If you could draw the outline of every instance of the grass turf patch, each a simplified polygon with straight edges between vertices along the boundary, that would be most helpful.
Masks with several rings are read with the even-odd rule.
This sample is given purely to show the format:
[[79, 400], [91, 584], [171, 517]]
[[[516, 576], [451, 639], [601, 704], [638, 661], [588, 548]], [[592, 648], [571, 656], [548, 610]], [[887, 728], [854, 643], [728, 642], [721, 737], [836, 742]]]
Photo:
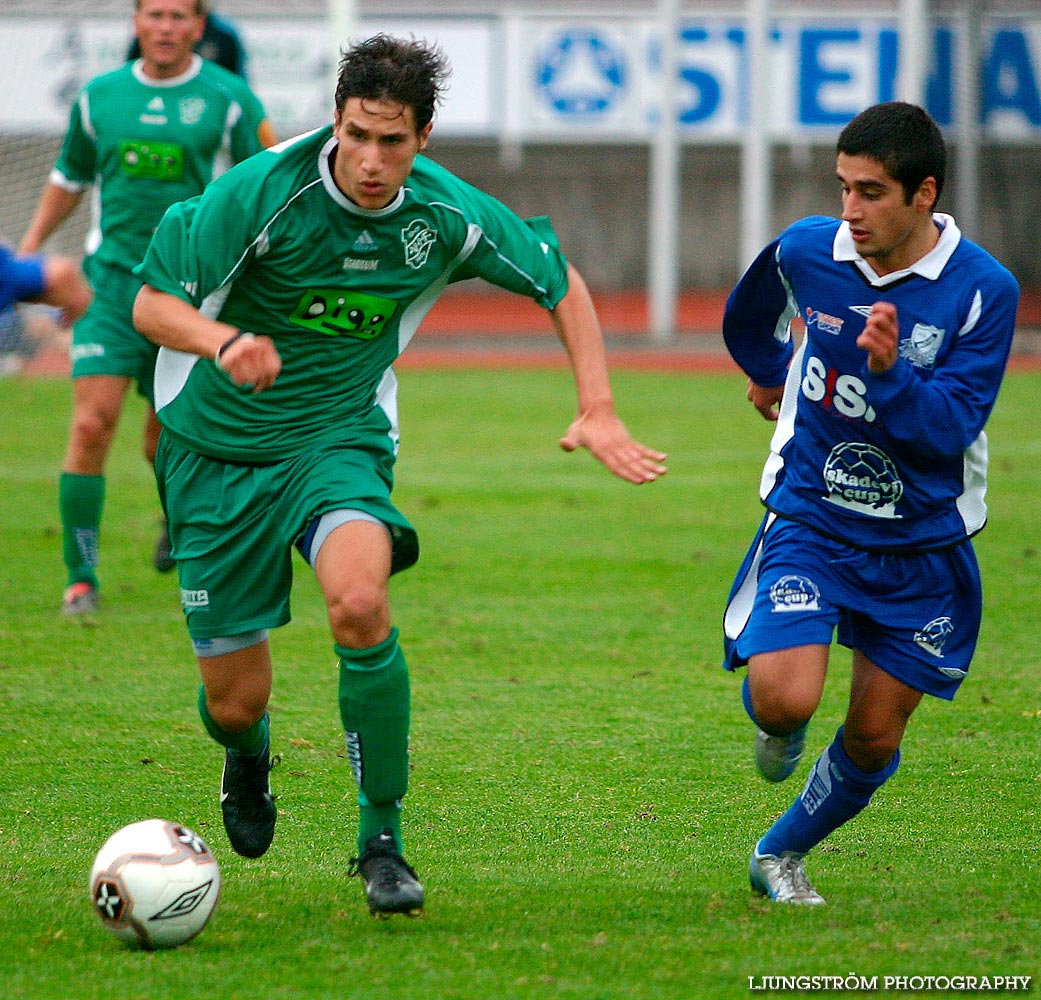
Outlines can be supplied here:
[[[216, 798], [222, 758], [195, 716], [196, 671], [177, 601], [176, 580], [150, 568], [158, 511], [150, 475], [139, 454], [140, 407], [130, 405], [111, 462], [102, 547], [103, 610], [95, 629], [62, 620], [57, 478], [69, 411], [67, 382], [0, 380], [1, 572], [6, 599], [0, 622], [0, 975], [5, 998], [214, 997], [472, 1000], [747, 997], [752, 976], [1038, 975], [1040, 875], [1031, 858], [1038, 838], [1040, 708], [1036, 653], [1041, 448], [1032, 422], [1041, 376], [1010, 374], [991, 425], [991, 523], [977, 543], [986, 589], [985, 625], [973, 670], [953, 706], [927, 699], [910, 723], [901, 770], [863, 815], [812, 852], [807, 868], [829, 905], [808, 910], [779, 907], [750, 896], [745, 869], [752, 843], [798, 791], [807, 767], [779, 788], [756, 778], [737, 679], [720, 670], [720, 619], [728, 585], [761, 514], [755, 493], [770, 430], [744, 401], [742, 376], [618, 373], [619, 409], [638, 438], [671, 453], [668, 477], [639, 489], [613, 480], [587, 454], [565, 455], [554, 446], [571, 419], [573, 392], [565, 372], [410, 372], [401, 375], [402, 444], [396, 500], [421, 533], [421, 564], [392, 581], [393, 608], [413, 677], [412, 783], [404, 821], [409, 855], [429, 890], [425, 919], [373, 922], [346, 867], [354, 846], [355, 804], [337, 716], [335, 659], [318, 589], [299, 560], [292, 624], [272, 635], [276, 674], [272, 709], [279, 821], [274, 848], [259, 862], [236, 857], [226, 843]], [[116, 827], [154, 815], [189, 824], [209, 840], [222, 866], [224, 894], [210, 925], [192, 944], [170, 953], [132, 953], [108, 935], [91, 912], [86, 883], [93, 854]], [[830, 741], [848, 698], [848, 653], [836, 651], [823, 703], [809, 731], [808, 759]]]

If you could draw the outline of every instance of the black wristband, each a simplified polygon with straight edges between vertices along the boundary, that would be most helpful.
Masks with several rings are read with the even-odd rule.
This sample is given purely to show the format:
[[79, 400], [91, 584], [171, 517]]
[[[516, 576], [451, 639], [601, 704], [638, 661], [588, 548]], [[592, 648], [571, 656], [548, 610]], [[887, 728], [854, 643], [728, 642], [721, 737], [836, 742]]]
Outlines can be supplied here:
[[223, 368], [221, 361], [222, 355], [229, 347], [242, 338], [254, 339], [254, 335], [248, 331], [240, 330], [219, 346], [214, 357], [214, 361], [218, 368]]

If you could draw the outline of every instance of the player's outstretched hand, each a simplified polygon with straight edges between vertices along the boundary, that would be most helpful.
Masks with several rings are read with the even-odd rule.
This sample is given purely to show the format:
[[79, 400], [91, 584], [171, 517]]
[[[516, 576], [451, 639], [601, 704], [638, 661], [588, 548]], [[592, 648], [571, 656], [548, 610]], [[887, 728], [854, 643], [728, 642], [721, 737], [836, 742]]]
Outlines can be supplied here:
[[622, 479], [635, 484], [652, 482], [666, 473], [666, 454], [646, 447], [633, 439], [623, 423], [614, 412], [597, 411], [579, 415], [559, 442], [562, 449], [570, 453], [583, 446], [614, 474]]
[[250, 334], [242, 334], [220, 353], [219, 365], [236, 385], [256, 393], [270, 388], [274, 383], [281, 369], [282, 362], [273, 341], [270, 337]]

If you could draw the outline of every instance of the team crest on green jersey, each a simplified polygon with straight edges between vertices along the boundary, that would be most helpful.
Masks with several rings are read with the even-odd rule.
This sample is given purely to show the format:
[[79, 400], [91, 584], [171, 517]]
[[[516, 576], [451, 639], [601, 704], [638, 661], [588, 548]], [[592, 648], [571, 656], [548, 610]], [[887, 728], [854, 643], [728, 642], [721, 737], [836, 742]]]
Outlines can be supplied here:
[[182, 124], [191, 126], [197, 124], [201, 121], [207, 106], [205, 99], [200, 97], [188, 97], [179, 101], [178, 105], [179, 117]]
[[313, 331], [332, 336], [344, 335], [366, 340], [374, 339], [380, 335], [397, 308], [396, 300], [334, 288], [308, 289], [289, 318], [294, 324]]
[[185, 155], [184, 148], [178, 144], [145, 140], [126, 139], [122, 141], [120, 147], [120, 159], [122, 172], [125, 176], [136, 179], [150, 179], [162, 181], [175, 181], [183, 178], [185, 163]]
[[401, 230], [401, 239], [404, 247], [406, 264], [411, 268], [417, 270], [421, 268], [426, 264], [432, 247], [437, 239], [437, 231], [431, 228], [423, 219], [413, 219], [408, 225]]

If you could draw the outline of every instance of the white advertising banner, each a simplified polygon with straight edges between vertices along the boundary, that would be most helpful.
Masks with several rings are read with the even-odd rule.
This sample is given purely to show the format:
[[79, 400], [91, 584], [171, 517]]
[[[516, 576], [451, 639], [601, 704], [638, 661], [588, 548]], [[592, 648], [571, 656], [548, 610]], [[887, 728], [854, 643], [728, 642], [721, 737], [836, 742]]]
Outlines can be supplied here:
[[[647, 142], [659, 120], [660, 39], [657, 21], [647, 17], [552, 17], [506, 13], [497, 18], [361, 19], [359, 36], [382, 30], [440, 42], [454, 69], [438, 125], [440, 135], [506, 138], [515, 141], [560, 140]], [[786, 15], [776, 17], [763, 65], [749, 67], [744, 23], [740, 14], [682, 18], [678, 40], [677, 128], [685, 142], [739, 142], [745, 125], [750, 74], [770, 74], [771, 128], [777, 140], [829, 137], [864, 106], [895, 97], [900, 43], [894, 18], [864, 15], [860, 9], [826, 15]], [[70, 101], [81, 82], [120, 63], [129, 42], [129, 19], [0, 16], [0, 128], [62, 132]], [[320, 125], [331, 118], [333, 53], [326, 26], [320, 20], [257, 17], [240, 25], [249, 54], [250, 80], [282, 135]], [[1027, 17], [991, 17], [984, 23], [981, 52], [979, 103], [983, 136], [1004, 141], [1041, 142], [1041, 12]], [[933, 19], [929, 39], [930, 67], [926, 105], [942, 126], [956, 132], [963, 100], [957, 85], [965, 50], [964, 24], [955, 19]]]
[[[116, 68], [125, 58], [131, 38], [129, 20], [106, 18], [25, 18], [0, 16], [0, 127], [49, 132], [64, 131], [71, 102], [80, 85], [95, 75]], [[240, 26], [247, 53], [250, 82], [282, 136], [331, 122], [333, 105], [333, 62], [337, 56], [327, 28], [320, 20], [299, 18], [282, 20], [258, 18]], [[438, 119], [443, 134], [493, 136], [502, 117], [497, 114], [496, 34], [493, 21], [474, 19], [432, 19], [401, 24], [390, 21], [364, 21], [360, 27], [364, 36], [382, 29], [439, 43], [452, 66], [448, 93]]]
[[[324, 24], [297, 19], [285, 22], [256, 19], [243, 29], [243, 38], [249, 54], [249, 80], [281, 134], [308, 129], [331, 121], [333, 112], [333, 77], [336, 49]], [[363, 38], [380, 31], [436, 42], [444, 51], [452, 68], [444, 103], [437, 116], [440, 134], [494, 136], [498, 127], [496, 88], [497, 83], [495, 22], [478, 19], [409, 20], [406, 24], [389, 20], [362, 20], [358, 34]]]

